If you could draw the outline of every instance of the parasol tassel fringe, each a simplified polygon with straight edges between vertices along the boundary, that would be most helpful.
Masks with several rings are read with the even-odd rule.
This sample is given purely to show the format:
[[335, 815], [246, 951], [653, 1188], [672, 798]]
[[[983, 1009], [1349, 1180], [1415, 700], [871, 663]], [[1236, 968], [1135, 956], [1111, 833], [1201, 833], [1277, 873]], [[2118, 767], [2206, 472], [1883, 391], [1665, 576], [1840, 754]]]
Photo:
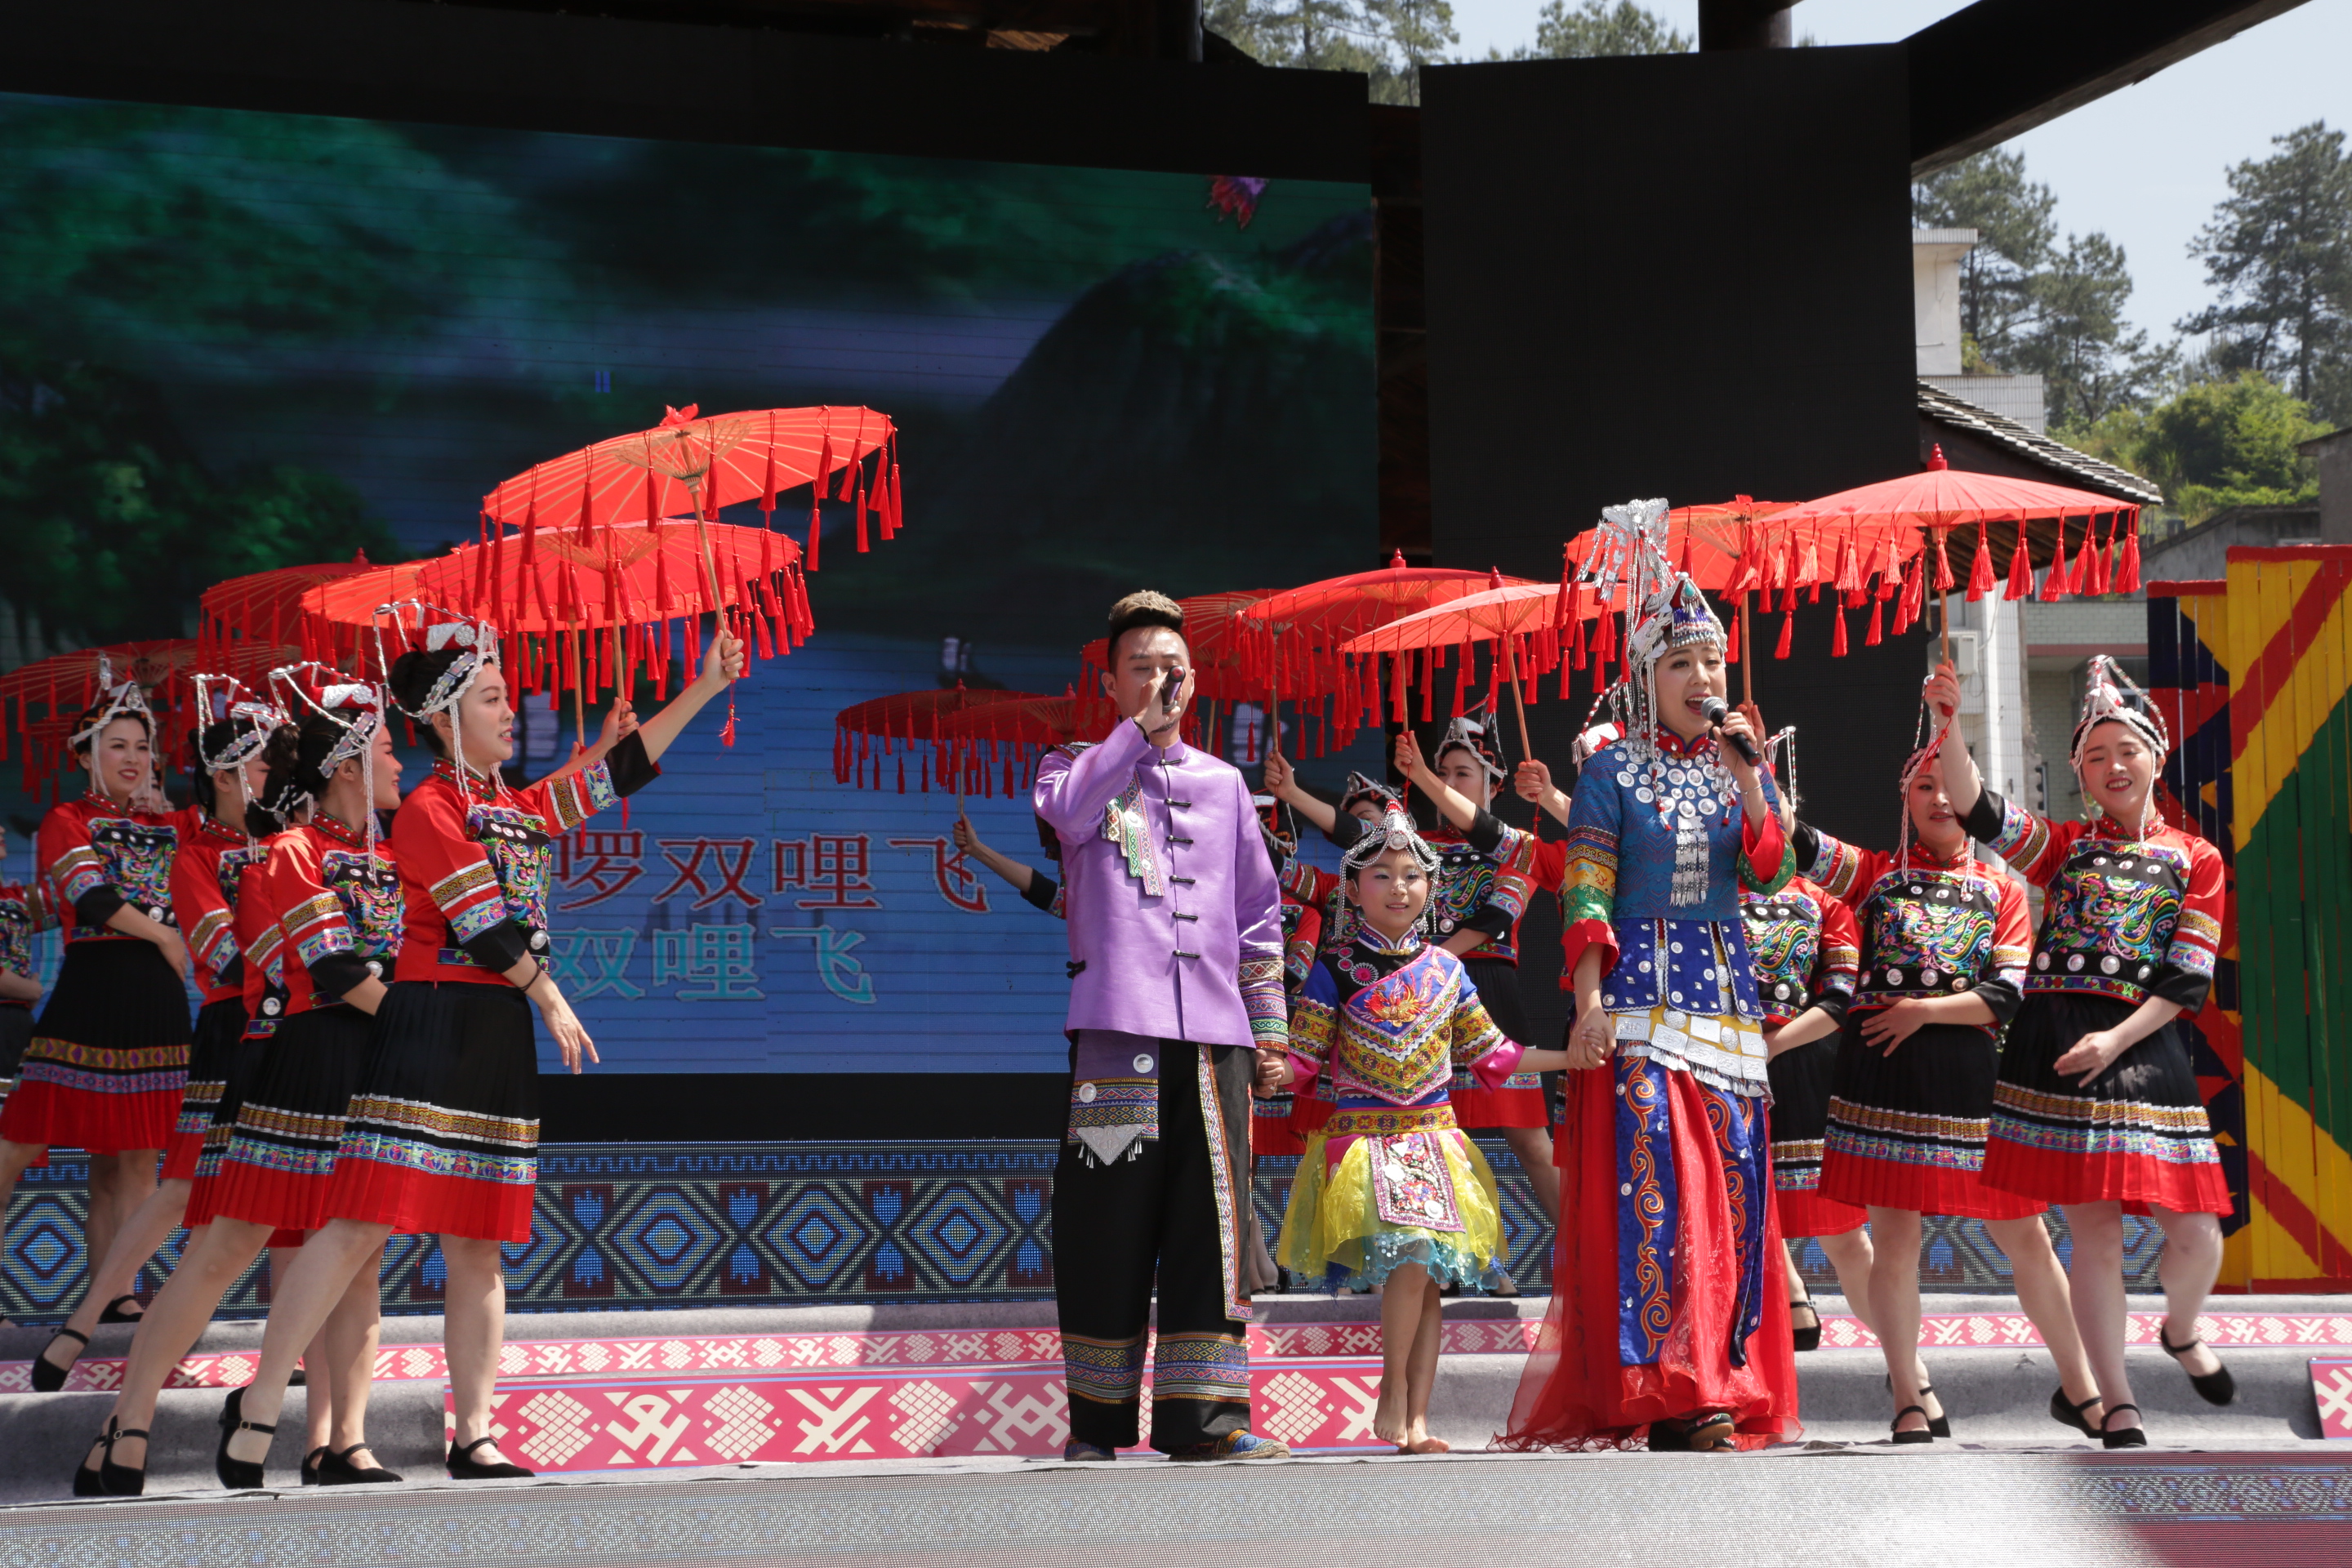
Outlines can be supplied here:
[[2005, 603], [2031, 598], [2034, 593], [2026, 526], [2021, 521], [2018, 527], [2018, 538], [2003, 597]]
[[1883, 640], [1882, 616], [1884, 599], [1874, 598], [1870, 603], [1870, 613], [1864, 638], [1865, 646], [1872, 647], [1879, 646]]
[[2126, 595], [2137, 593], [2141, 587], [2140, 571], [2141, 567], [2137, 512], [2133, 512], [2121, 521], [2124, 536], [2115, 583], [2115, 592]]
[[1936, 549], [1937, 563], [1935, 587], [1938, 593], [1948, 591], [1958, 584], [1948, 558], [1948, 531], [1938, 529], [1936, 533]]
[[2065, 517], [2062, 512], [2059, 521], [2059, 531], [2050, 566], [2045, 574], [2040, 597], [2044, 602], [2058, 602], [2068, 587], [2069, 564], [2064, 542]]
[[1775, 658], [1784, 660], [1791, 657], [1795, 611], [1794, 606], [1791, 603], [1784, 612], [1781, 628], [1776, 644]]
[[1969, 603], [1979, 602], [1994, 589], [1996, 581], [1991, 561], [1986, 524], [1980, 520], [1979, 539], [1971, 571], [1967, 596]]
[[1832, 652], [1833, 656], [1841, 658], [1847, 656], [1849, 649], [1848, 635], [1846, 620], [1846, 606], [1841, 604], [1833, 606], [1834, 626]]

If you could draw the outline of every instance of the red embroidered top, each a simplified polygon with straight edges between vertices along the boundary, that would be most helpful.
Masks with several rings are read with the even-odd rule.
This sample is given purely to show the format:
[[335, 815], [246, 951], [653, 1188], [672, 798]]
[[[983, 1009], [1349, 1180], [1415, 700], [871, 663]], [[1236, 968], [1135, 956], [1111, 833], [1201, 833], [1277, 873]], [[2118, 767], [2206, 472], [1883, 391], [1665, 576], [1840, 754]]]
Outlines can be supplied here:
[[1975, 858], [1969, 848], [1948, 859], [1913, 845], [1906, 868], [1889, 852], [1860, 849], [1800, 822], [1794, 838], [1801, 873], [1853, 909], [1861, 932], [1862, 968], [1852, 1009], [1857, 1013], [1884, 1008], [1899, 1000], [1973, 991], [1992, 1011], [1996, 1026], [2012, 1018], [2022, 999], [2021, 985], [2031, 944], [2025, 892], [2018, 880]]
[[253, 868], [264, 857], [242, 832], [230, 828], [201, 811], [172, 861], [170, 884], [174, 918], [186, 941], [206, 1005], [242, 995], [244, 979], [234, 921], [241, 893]]
[[127, 903], [163, 925], [173, 926], [172, 872], [176, 849], [199, 827], [204, 815], [194, 806], [163, 814], [126, 810], [95, 791], [50, 809], [37, 834], [36, 862], [50, 890], [68, 942], [142, 940], [112, 930], [105, 922]]
[[289, 829], [274, 841], [267, 872], [267, 896], [276, 916], [282, 944], [279, 957], [287, 1017], [341, 1002], [345, 992], [371, 976], [382, 978], [393, 966], [404, 936], [404, 899], [400, 877], [390, 847], [379, 842], [371, 857], [363, 835], [320, 812], [309, 823]]
[[285, 1013], [287, 998], [280, 961], [283, 944], [267, 876], [272, 850], [283, 834], [263, 839], [257, 845], [257, 858], [244, 869], [242, 892], [234, 917], [234, 935], [239, 950], [243, 996], [247, 1015], [246, 1038], [268, 1037]]
[[[33, 938], [52, 922], [47, 901], [36, 887], [9, 883], [0, 884], [0, 967], [30, 979], [34, 974]], [[0, 997], [0, 1005], [29, 1007], [30, 1002]]]
[[637, 735], [632, 733], [598, 762], [520, 791], [506, 790], [439, 761], [429, 777], [404, 799], [394, 817], [390, 842], [405, 893], [405, 936], [397, 960], [397, 980], [507, 984], [502, 975], [528, 952], [543, 958], [548, 951], [548, 905], [554, 840], [658, 774]]

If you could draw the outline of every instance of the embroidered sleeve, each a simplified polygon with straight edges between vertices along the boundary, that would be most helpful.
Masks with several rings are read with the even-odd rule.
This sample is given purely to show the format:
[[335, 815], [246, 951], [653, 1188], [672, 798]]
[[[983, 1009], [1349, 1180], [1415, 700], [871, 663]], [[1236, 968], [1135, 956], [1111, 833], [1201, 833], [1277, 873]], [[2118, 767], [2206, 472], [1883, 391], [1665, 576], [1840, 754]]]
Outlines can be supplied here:
[[1857, 988], [1860, 958], [1859, 926], [1852, 909], [1840, 900], [1826, 898], [1821, 900], [1822, 916], [1811, 1002], [1842, 1021]]
[[1500, 830], [1491, 855], [1496, 869], [1493, 889], [1488, 899], [1488, 907], [1503, 911], [1508, 922], [1497, 935], [1507, 935], [1524, 917], [1535, 884], [1528, 873], [1535, 841], [1530, 834], [1498, 824]]
[[1564, 963], [1559, 983], [1563, 989], [1573, 989], [1575, 970], [1585, 949], [1597, 944], [1605, 949], [1604, 970], [1614, 963], [1617, 949], [1612, 925], [1621, 826], [1619, 793], [1613, 776], [1618, 762], [1613, 746], [1588, 757], [1571, 805], [1570, 822], [1565, 845], [1561, 891]]
[[1327, 964], [1318, 962], [1312, 965], [1297, 1001], [1292, 1005], [1286, 1048], [1294, 1068], [1295, 1087], [1303, 1090], [1322, 1071], [1336, 1045], [1338, 1029], [1339, 989]]
[[100, 928], [126, 901], [108, 879], [106, 862], [91, 842], [87, 816], [68, 805], [53, 808], [43, 819], [37, 836], [37, 862], [42, 867], [62, 907], [72, 909], [77, 924]]
[[1238, 772], [1229, 779], [1234, 792], [1233, 819], [1242, 829], [1234, 833], [1234, 921], [1240, 943], [1238, 985], [1255, 1046], [1280, 1048], [1287, 1034], [1287, 1003], [1283, 973], [1285, 941], [1278, 884], [1256, 826], [1255, 808]]
[[460, 946], [510, 922], [508, 908], [486, 851], [465, 832], [465, 806], [454, 790], [436, 780], [421, 786], [404, 801], [394, 821], [394, 847], [404, 874], [423, 887]]
[[358, 945], [341, 900], [322, 886], [315, 847], [289, 845], [272, 857], [271, 886], [284, 941], [298, 963], [310, 969], [333, 955], [355, 952]]
[[1992, 1012], [1996, 1029], [2009, 1023], [2023, 1002], [2022, 985], [2032, 941], [2025, 891], [2017, 878], [2000, 874], [1993, 942], [1973, 992]]
[[176, 921], [185, 934], [188, 950], [215, 984], [226, 985], [236, 983], [231, 971], [238, 957], [233, 914], [219, 881], [217, 858], [206, 850], [191, 846], [175, 854], [170, 881]]
[[1996, 853], [2035, 886], [2046, 888], [2063, 867], [2074, 835], [1987, 787], [1961, 825], [1971, 837]]
[[[284, 990], [282, 960], [283, 938], [280, 927], [273, 921], [255, 931], [246, 962], [257, 967], [269, 985]], [[261, 889], [256, 888], [253, 896], [261, 897]]]
[[1749, 816], [1742, 807], [1742, 829], [1738, 880], [1757, 892], [1766, 894], [1776, 892], [1796, 873], [1793, 856], [1788, 851], [1779, 816], [1776, 786], [1769, 774], [1761, 774], [1759, 780], [1766, 799], [1766, 811], [1759, 816]]
[[1876, 852], [1859, 849], [1800, 819], [1792, 837], [1792, 857], [1796, 873], [1821, 887], [1830, 897], [1850, 906], [1859, 902], [1874, 882], [1880, 857]]
[[1483, 1005], [1475, 986], [1465, 973], [1461, 975], [1451, 1026], [1450, 1058], [1455, 1067], [1469, 1068], [1485, 1088], [1498, 1089], [1516, 1068], [1524, 1047], [1504, 1036]]
[[2221, 857], [2213, 846], [2200, 838], [2187, 838], [2191, 858], [2180, 907], [2163, 963], [2150, 993], [2178, 1003], [2191, 1013], [2201, 1009], [2210, 990], [2222, 940], [2221, 921], [2224, 905], [2224, 876]]

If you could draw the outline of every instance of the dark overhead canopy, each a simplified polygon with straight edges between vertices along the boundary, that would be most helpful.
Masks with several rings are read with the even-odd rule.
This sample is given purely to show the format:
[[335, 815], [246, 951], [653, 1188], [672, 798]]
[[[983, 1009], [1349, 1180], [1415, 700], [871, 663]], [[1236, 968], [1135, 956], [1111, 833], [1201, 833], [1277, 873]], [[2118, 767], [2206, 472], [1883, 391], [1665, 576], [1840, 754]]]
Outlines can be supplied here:
[[1909, 37], [1913, 173], [1920, 176], [1991, 147], [2221, 42], [2305, 2], [2301, 0], [2130, 0], [2121, 4], [2073, 0], [1979, 0]]

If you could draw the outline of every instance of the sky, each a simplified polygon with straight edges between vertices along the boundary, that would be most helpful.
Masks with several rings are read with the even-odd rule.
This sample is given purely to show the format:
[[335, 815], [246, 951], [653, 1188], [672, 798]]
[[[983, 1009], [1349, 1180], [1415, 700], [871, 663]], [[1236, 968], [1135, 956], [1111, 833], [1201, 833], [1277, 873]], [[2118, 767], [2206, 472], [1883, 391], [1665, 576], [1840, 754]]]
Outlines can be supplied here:
[[[2126, 314], [2156, 342], [2170, 339], [2173, 322], [2208, 302], [2202, 266], [2185, 248], [2227, 194], [2226, 171], [2239, 162], [2268, 156], [2271, 138], [2316, 120], [2352, 132], [2352, 0], [2306, 0], [2305, 4], [2149, 78], [2042, 126], [2007, 144], [2025, 154], [2027, 176], [2052, 186], [2061, 232], [2103, 231], [2125, 248], [2137, 289]], [[1897, 40], [1964, 6], [1964, 0], [1801, 0], [1794, 12], [1797, 29], [1832, 46]], [[1462, 58], [1531, 42], [1541, 0], [1452, 0]], [[1697, 0], [1642, 0], [1687, 36], [1696, 34]]]

